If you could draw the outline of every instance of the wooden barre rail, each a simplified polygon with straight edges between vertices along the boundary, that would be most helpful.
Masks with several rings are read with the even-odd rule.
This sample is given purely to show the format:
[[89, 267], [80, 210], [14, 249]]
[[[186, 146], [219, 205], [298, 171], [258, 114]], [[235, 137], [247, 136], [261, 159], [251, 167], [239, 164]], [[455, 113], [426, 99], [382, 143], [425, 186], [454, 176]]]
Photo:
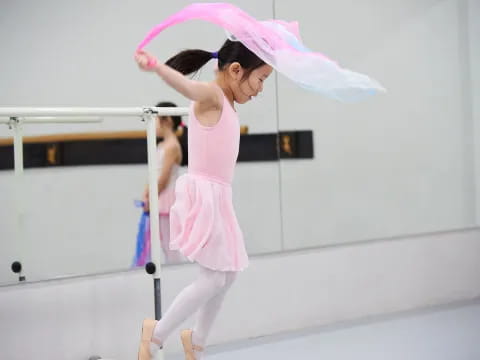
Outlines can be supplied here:
[[[23, 144], [40, 143], [50, 143], [67, 142], [80, 141], [103, 140], [141, 139], [146, 137], [146, 130], [133, 130], [131, 131], [99, 132], [72, 133], [47, 135], [29, 136], [23, 137]], [[13, 137], [4, 137], [0, 139], [0, 146], [9, 146], [13, 145]], [[241, 134], [243, 135], [248, 133], [248, 126], [241, 126]], [[184, 131], [180, 128], [176, 135], [181, 136]]]

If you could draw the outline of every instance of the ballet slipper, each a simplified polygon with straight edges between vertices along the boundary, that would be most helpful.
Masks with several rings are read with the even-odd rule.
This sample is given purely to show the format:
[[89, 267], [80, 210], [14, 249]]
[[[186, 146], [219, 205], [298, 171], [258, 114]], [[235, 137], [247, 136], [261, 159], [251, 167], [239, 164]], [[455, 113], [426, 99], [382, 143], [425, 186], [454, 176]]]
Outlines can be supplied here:
[[183, 346], [185, 354], [185, 359], [188, 360], [196, 360], [195, 354], [195, 350], [200, 352], [204, 350], [201, 346], [195, 345], [193, 344], [192, 339], [192, 335], [193, 331], [191, 330], [183, 330], [181, 333], [181, 339]]
[[145, 319], [142, 324], [142, 330], [141, 337], [138, 354], [138, 360], [151, 360], [153, 355], [154, 349], [151, 350], [152, 344], [158, 348], [161, 346], [158, 344], [152, 343], [152, 339], [155, 326], [158, 321], [150, 319]]

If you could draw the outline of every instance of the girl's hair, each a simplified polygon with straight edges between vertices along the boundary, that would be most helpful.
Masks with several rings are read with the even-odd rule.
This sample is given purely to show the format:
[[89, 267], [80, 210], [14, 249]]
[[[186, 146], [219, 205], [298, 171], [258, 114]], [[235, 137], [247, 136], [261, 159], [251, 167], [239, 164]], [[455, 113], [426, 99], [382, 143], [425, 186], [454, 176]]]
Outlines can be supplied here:
[[[170, 116], [173, 122], [173, 131], [176, 131], [181, 124], [182, 123], [181, 116], [176, 115], [174, 116]], [[176, 103], [165, 101], [164, 102], [160, 102], [156, 104], [156, 107], [177, 107]]]
[[[188, 164], [188, 144], [187, 140], [188, 136], [188, 129], [186, 125], [182, 123], [181, 116], [170, 116], [173, 122], [173, 131], [176, 132], [181, 124], [182, 128], [180, 134], [178, 132], [177, 134], [180, 143], [182, 155], [182, 160], [181, 165], [183, 166]], [[176, 103], [165, 101], [163, 102], [156, 103], [156, 107], [177, 107]], [[156, 140], [159, 142], [162, 140], [158, 139]]]
[[195, 73], [205, 65], [210, 60], [218, 56], [218, 67], [220, 71], [224, 70], [226, 66], [237, 61], [246, 71], [242, 80], [246, 79], [252, 71], [260, 67], [266, 63], [247, 48], [240, 42], [235, 41], [227, 40], [216, 54], [206, 51], [197, 49], [193, 50], [185, 50], [170, 58], [165, 64], [185, 75]]

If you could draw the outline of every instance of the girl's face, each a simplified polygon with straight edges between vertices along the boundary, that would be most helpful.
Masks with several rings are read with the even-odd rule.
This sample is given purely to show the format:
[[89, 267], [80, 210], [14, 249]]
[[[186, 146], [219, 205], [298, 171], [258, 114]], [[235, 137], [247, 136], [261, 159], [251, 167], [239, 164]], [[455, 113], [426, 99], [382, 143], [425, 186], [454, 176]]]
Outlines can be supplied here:
[[167, 129], [173, 129], [173, 121], [170, 116], [157, 116], [156, 123], [156, 133], [157, 137], [164, 137], [166, 133]]
[[273, 70], [271, 66], [266, 64], [254, 70], [245, 79], [244, 76], [246, 71], [241, 67], [239, 63], [234, 63], [229, 65], [228, 70], [230, 82], [230, 87], [234, 96], [234, 101], [240, 104], [243, 104], [249, 101], [263, 91], [263, 82], [269, 77]]

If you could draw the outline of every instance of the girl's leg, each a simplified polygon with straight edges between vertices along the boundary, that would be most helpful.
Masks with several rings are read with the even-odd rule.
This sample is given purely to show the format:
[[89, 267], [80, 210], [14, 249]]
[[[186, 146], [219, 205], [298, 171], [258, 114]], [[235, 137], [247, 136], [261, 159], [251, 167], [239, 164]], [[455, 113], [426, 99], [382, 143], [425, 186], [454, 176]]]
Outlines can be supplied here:
[[214, 271], [201, 267], [199, 278], [194, 282], [188, 286], [177, 296], [172, 304], [160, 321], [158, 321], [153, 332], [152, 341], [159, 345], [163, 344], [167, 338], [178, 326], [203, 305], [218, 294], [222, 292], [227, 283], [227, 277], [225, 272]]
[[[206, 344], [207, 338], [213, 324], [220, 310], [226, 294], [236, 278], [236, 273], [232, 272], [226, 272], [225, 285], [222, 290], [209, 300], [199, 309], [192, 336], [192, 343], [203, 348], [204, 348]], [[202, 352], [196, 352], [196, 358], [199, 360], [202, 358]]]

